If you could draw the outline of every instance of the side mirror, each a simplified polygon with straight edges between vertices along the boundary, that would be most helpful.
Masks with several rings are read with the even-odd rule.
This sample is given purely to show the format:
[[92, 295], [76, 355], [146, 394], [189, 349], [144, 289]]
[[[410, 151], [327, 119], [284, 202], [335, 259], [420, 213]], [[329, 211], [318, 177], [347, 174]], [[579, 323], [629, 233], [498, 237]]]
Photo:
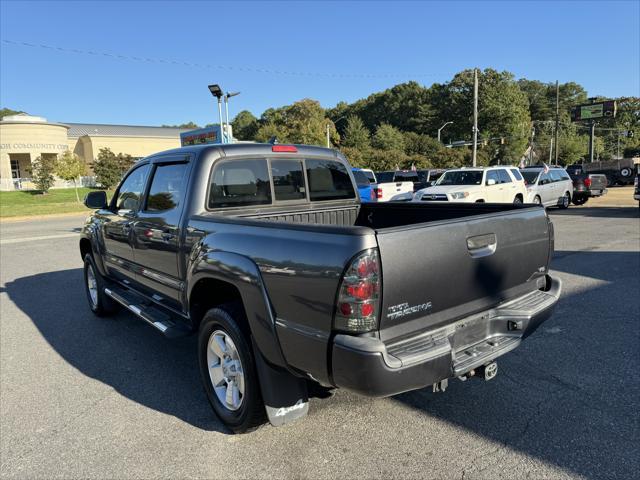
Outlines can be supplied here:
[[85, 206], [91, 209], [102, 209], [107, 208], [107, 197], [106, 192], [102, 191], [92, 191], [85, 196], [84, 203]]
[[488, 179], [486, 183], [487, 183], [488, 186], [494, 185], [496, 184], [496, 180], [494, 179]]

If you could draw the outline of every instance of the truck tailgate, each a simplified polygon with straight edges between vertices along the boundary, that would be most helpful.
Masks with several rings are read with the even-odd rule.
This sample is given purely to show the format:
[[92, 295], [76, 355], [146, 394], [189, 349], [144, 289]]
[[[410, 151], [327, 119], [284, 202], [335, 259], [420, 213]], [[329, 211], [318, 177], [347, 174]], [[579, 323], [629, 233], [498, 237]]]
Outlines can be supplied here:
[[543, 209], [535, 207], [407, 226], [376, 229], [376, 235], [380, 252], [382, 271], [382, 303], [380, 323], [381, 340], [398, 338], [404, 335], [445, 325], [470, 314], [488, 309], [505, 300], [537, 289], [546, 272], [551, 250], [550, 233], [551, 225]]

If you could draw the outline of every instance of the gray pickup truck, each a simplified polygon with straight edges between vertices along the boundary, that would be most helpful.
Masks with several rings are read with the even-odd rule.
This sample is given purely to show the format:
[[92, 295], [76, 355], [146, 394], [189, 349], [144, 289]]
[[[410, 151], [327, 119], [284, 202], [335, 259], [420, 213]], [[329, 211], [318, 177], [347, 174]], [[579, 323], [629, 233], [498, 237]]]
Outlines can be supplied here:
[[428, 386], [442, 392], [451, 378], [493, 377], [498, 369], [494, 359], [512, 350], [550, 316], [560, 296], [561, 282], [549, 275], [549, 262], [553, 252], [553, 227], [543, 208], [532, 205], [492, 204], [422, 204], [400, 203], [360, 204], [349, 164], [337, 151], [316, 147], [273, 144], [231, 144], [187, 147], [155, 154], [138, 162], [126, 175], [108, 204], [104, 191], [91, 192], [85, 199], [86, 206], [95, 210], [82, 229], [80, 244], [88, 303], [98, 317], [124, 307], [168, 337], [198, 333], [198, 361], [204, 389], [214, 411], [231, 430], [244, 433], [269, 420], [274, 425], [282, 425], [307, 414], [309, 385], [344, 388], [369, 396], [388, 396]]

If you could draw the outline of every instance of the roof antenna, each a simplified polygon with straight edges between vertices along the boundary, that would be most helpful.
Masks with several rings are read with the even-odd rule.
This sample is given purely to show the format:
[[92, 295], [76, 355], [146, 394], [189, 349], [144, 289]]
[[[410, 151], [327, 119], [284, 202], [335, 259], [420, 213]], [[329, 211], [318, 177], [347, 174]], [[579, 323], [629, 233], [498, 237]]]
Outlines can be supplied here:
[[273, 135], [268, 141], [268, 143], [274, 145], [279, 143], [279, 142], [276, 135]]

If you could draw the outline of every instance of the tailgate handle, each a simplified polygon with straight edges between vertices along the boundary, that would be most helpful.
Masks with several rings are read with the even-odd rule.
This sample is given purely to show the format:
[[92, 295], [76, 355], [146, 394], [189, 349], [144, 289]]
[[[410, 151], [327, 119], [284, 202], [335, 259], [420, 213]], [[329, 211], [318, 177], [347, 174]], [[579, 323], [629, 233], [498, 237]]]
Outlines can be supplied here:
[[467, 245], [470, 255], [474, 258], [479, 258], [491, 255], [495, 252], [497, 245], [497, 236], [493, 233], [480, 235], [467, 238]]

